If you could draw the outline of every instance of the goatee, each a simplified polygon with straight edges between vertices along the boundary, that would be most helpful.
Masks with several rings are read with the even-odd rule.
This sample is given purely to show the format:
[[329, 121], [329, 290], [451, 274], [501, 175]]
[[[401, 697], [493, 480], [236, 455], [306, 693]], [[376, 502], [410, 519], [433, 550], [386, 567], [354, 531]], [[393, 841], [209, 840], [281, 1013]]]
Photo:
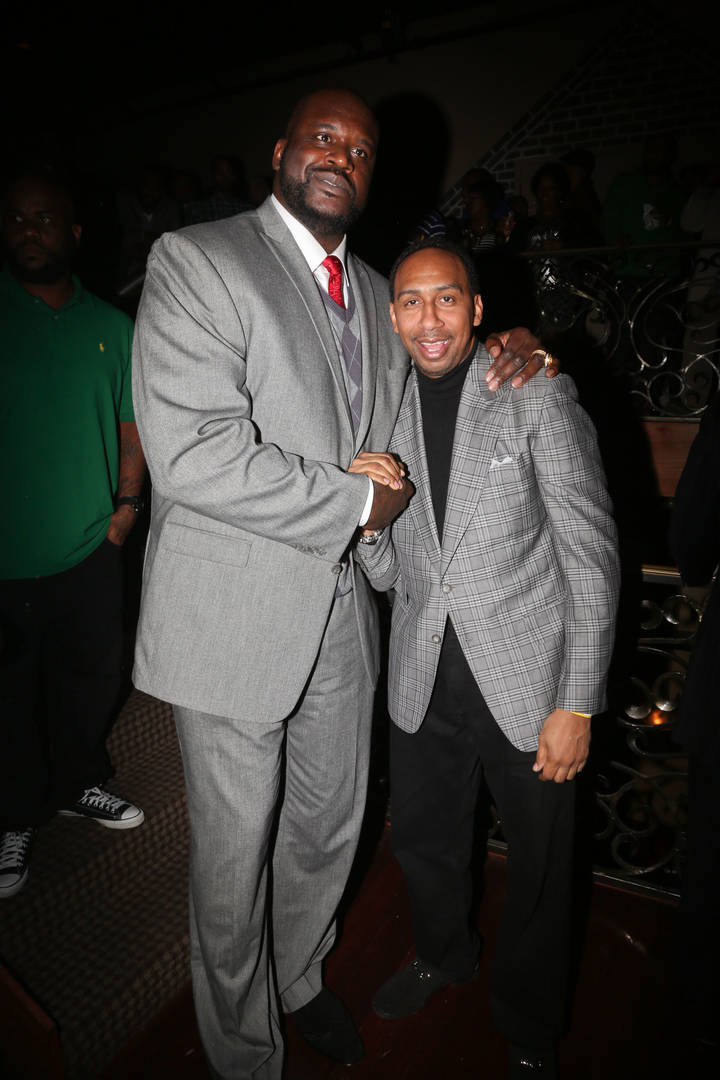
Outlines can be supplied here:
[[310, 181], [299, 181], [287, 175], [281, 160], [278, 175], [279, 186], [286, 204], [295, 217], [300, 221], [316, 236], [331, 236], [339, 234], [345, 234], [358, 219], [362, 210], [353, 202], [345, 213], [333, 213], [329, 211], [322, 211], [308, 204], [307, 193]]

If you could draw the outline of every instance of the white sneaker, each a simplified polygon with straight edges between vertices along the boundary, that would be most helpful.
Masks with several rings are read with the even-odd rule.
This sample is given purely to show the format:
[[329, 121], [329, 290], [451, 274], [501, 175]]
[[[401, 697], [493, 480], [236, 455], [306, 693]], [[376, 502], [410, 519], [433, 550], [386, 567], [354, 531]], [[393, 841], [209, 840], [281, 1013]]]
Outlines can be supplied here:
[[0, 899], [12, 897], [22, 889], [28, 877], [28, 862], [29, 850], [34, 831], [32, 827], [20, 830], [8, 830], [0, 833]]
[[70, 807], [59, 811], [62, 816], [80, 816], [90, 818], [98, 822], [101, 826], [117, 829], [129, 829], [134, 828], [142, 824], [144, 820], [144, 812], [138, 807], [122, 798], [95, 786], [86, 790], [82, 796]]

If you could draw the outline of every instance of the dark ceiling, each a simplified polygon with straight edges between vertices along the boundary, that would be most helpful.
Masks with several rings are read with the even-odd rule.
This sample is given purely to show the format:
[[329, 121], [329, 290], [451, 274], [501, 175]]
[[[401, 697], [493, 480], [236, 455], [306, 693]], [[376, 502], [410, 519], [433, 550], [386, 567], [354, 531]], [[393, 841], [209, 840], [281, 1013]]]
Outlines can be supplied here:
[[0, 57], [3, 88], [12, 105], [8, 117], [11, 128], [56, 125], [59, 109], [67, 120], [68, 109], [77, 125], [106, 124], [194, 98], [262, 85], [264, 60], [268, 66], [267, 80], [278, 81], [278, 56], [288, 59], [280, 70], [287, 78], [352, 61], [475, 32], [488, 27], [526, 22], [579, 8], [577, 4], [535, 0], [501, 2], [491, 0], [470, 4], [465, 0], [443, 0], [441, 10], [436, 2], [348, 5], [305, 4], [289, 12], [271, 8], [194, 3], [190, 8], [124, 5], [120, 11], [101, 1], [84, 12], [83, 6], [28, 4], [28, 13], [6, 17]]

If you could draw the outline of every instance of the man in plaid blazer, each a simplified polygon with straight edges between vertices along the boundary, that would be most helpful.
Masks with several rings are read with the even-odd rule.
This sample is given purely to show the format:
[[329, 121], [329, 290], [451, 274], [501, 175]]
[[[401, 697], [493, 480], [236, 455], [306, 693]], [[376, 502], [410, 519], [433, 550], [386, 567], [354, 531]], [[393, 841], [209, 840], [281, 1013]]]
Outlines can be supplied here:
[[364, 535], [358, 552], [376, 589], [394, 589], [389, 674], [393, 846], [404, 871], [410, 895], [417, 959], [392, 977], [376, 994], [374, 1010], [387, 1019], [417, 1011], [440, 986], [470, 980], [477, 970], [480, 942], [470, 925], [473, 820], [483, 773], [497, 804], [510, 850], [507, 900], [499, 932], [491, 988], [494, 1025], [510, 1043], [509, 1076], [555, 1075], [553, 1046], [565, 1020], [575, 775], [584, 767], [589, 748], [591, 715], [605, 709], [605, 680], [612, 647], [619, 577], [615, 529], [594, 430], [568, 377], [532, 380], [521, 393], [507, 385], [491, 394], [484, 378], [490, 360], [473, 335], [483, 313], [472, 261], [445, 240], [414, 244], [398, 259], [391, 278], [391, 318], [414, 363], [391, 444], [416, 488], [416, 495], [389, 531]]

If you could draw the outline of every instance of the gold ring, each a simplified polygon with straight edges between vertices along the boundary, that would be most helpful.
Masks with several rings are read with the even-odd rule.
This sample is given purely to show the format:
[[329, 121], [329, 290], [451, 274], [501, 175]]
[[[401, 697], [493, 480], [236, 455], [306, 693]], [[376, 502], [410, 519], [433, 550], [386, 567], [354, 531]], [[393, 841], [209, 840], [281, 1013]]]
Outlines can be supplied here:
[[531, 354], [531, 358], [537, 355], [543, 356], [543, 361], [545, 368], [549, 367], [555, 363], [555, 359], [549, 351], [541, 348], [534, 350]]

